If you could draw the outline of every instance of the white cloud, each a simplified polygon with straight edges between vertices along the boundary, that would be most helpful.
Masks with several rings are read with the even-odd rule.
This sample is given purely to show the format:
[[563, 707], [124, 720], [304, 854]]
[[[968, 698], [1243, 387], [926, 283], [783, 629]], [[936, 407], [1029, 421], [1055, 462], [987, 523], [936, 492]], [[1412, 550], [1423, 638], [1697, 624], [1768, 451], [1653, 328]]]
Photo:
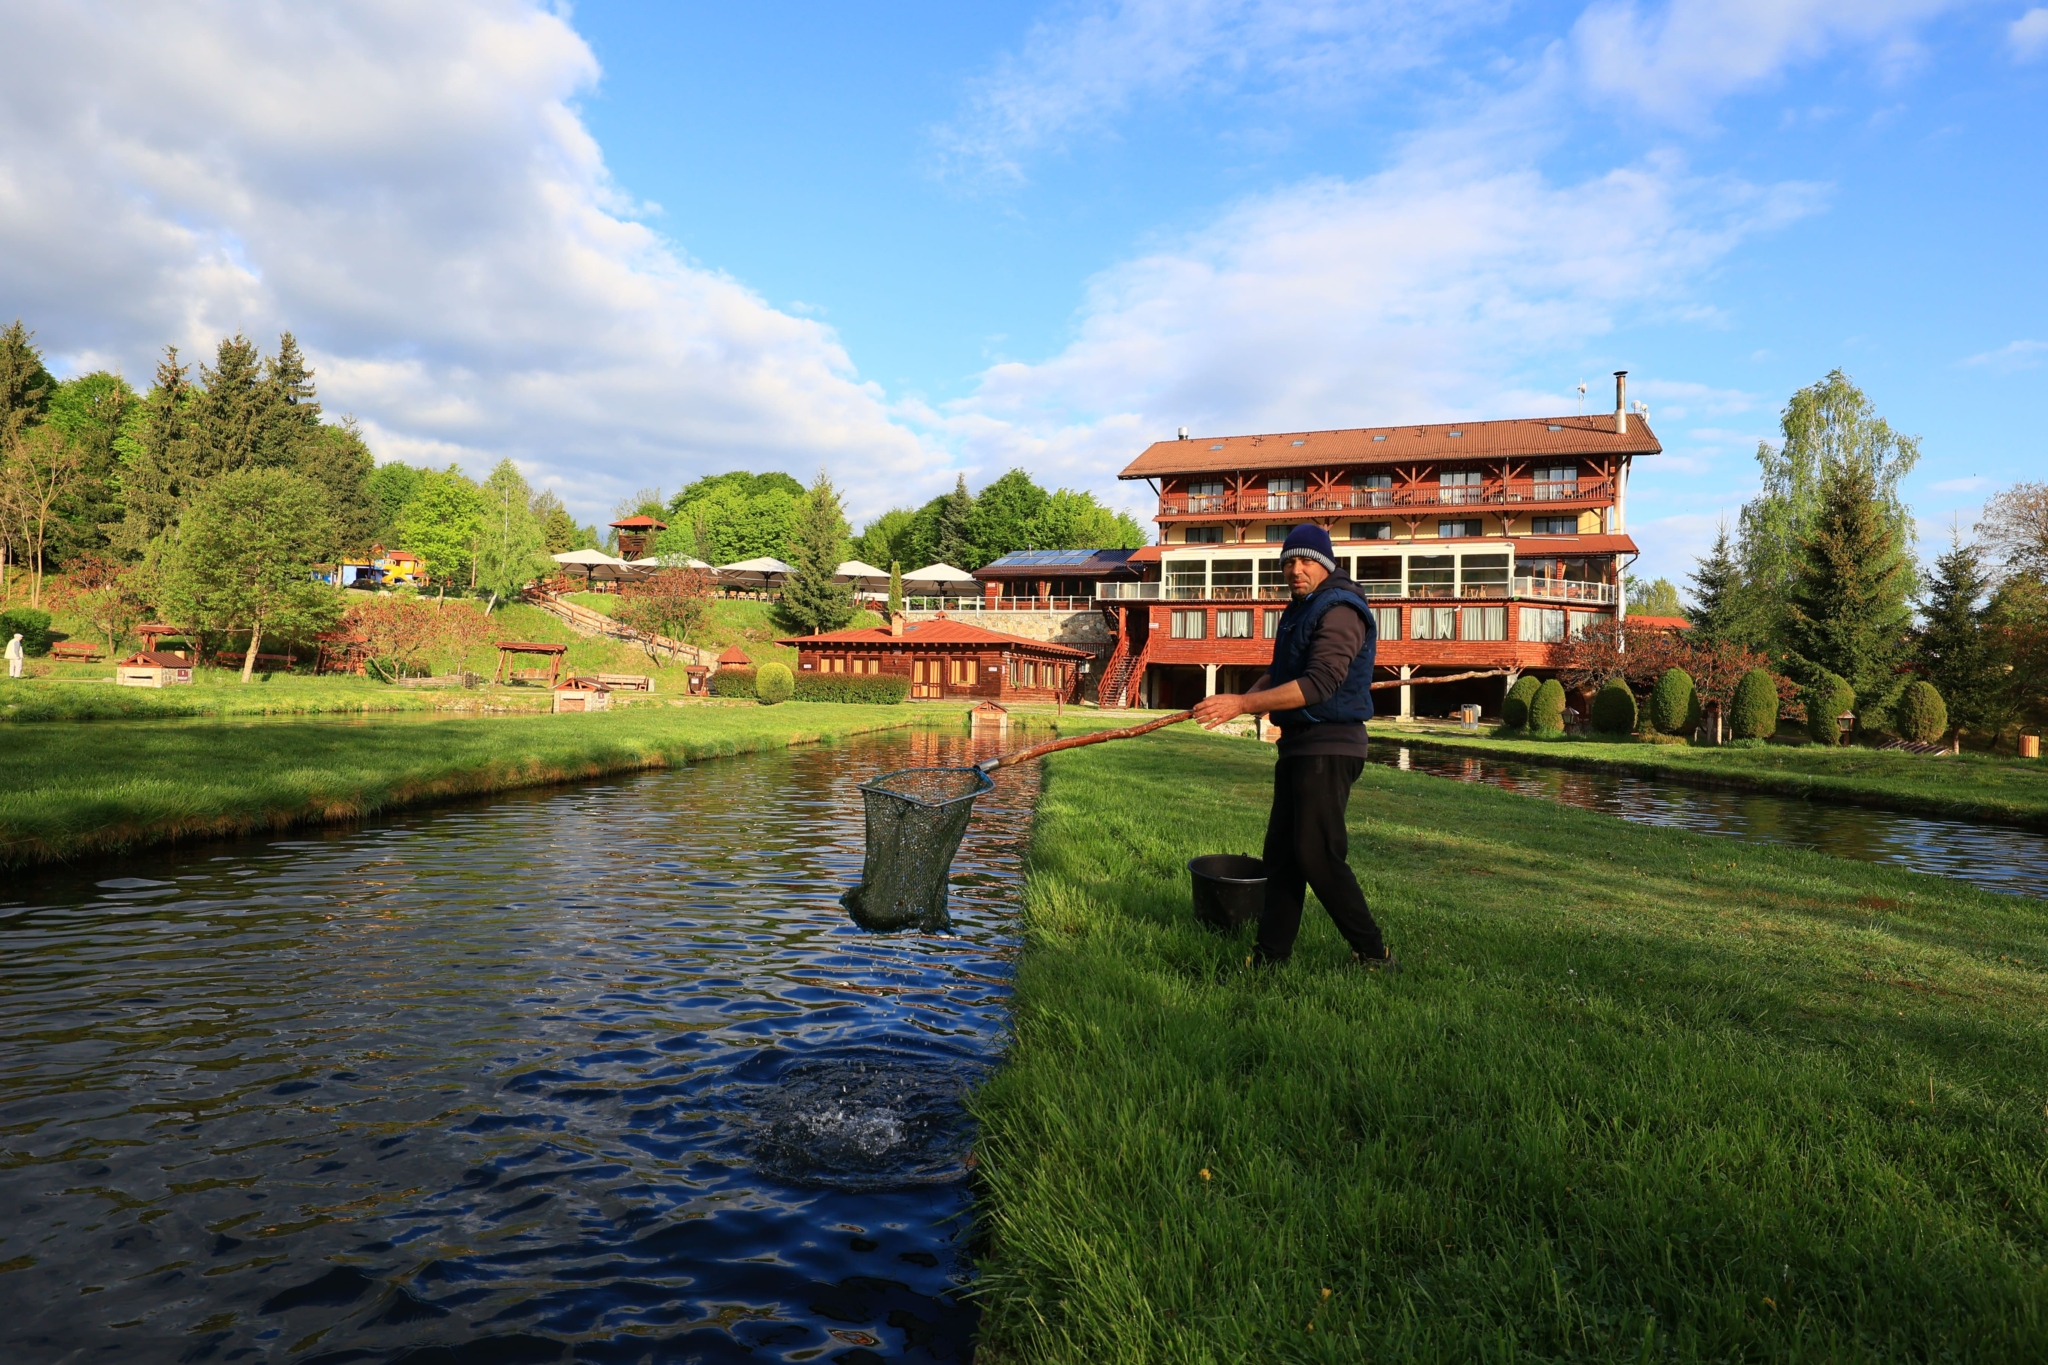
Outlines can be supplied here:
[[[1106, 271], [1090, 283], [1071, 344], [1041, 364], [1000, 363], [984, 372], [976, 395], [932, 417], [983, 467], [1022, 462], [1046, 478], [1111, 491], [1106, 474], [1183, 423], [1199, 435], [1575, 411], [1559, 361], [1574, 365], [1620, 323], [1684, 310], [1698, 281], [1742, 239], [1811, 210], [1818, 193], [1807, 185], [1760, 186], [1692, 174], [1674, 157], [1654, 157], [1572, 184], [1555, 183], [1490, 134], [1484, 136], [1457, 129], [1418, 140], [1385, 172], [1358, 180], [1323, 179], [1244, 201], [1206, 229]], [[1747, 396], [1642, 374], [1653, 392], [1683, 393], [1712, 410], [1743, 410]]]
[[0, 295], [72, 366], [110, 363], [145, 382], [158, 347], [176, 341], [195, 359], [221, 335], [242, 329], [267, 343], [290, 327], [310, 350], [329, 411], [360, 413], [380, 454], [485, 465], [507, 454], [588, 515], [628, 490], [740, 465], [858, 472], [862, 486], [940, 484], [946, 478], [853, 366], [829, 327], [773, 309], [733, 279], [693, 264], [638, 220], [570, 102], [597, 78], [595, 58], [558, 12], [517, 0], [332, 4], [198, 0], [145, 7], [77, 1], [11, 9], [0, 116]]
[[1663, 119], [1684, 123], [1700, 121], [1718, 98], [1776, 77], [1789, 67], [1815, 59], [1846, 44], [1867, 47], [1883, 72], [1895, 72], [1918, 62], [1913, 29], [1920, 21], [1957, 6], [1962, 0], [1676, 0], [1647, 14], [1632, 0], [1600, 0], [1585, 10], [1573, 28], [1573, 46], [1590, 88]]
[[1982, 476], [1968, 476], [1935, 482], [1927, 486], [1932, 492], [1972, 492], [1989, 486], [1991, 481]]
[[1355, 100], [1404, 72], [1429, 63], [1447, 40], [1506, 13], [1508, 0], [1394, 0], [1372, 5], [1335, 3], [1331, 0], [1096, 0], [1067, 7], [1033, 27], [1018, 52], [1006, 56], [972, 85], [960, 116], [932, 132], [946, 172], [1012, 182], [1024, 179], [1024, 159], [1080, 131], [1097, 132], [1141, 100], [1274, 90], [1292, 107]]
[[2008, 31], [2008, 39], [2017, 60], [2027, 63], [2048, 54], [2048, 7], [2036, 7], [2028, 11], [2012, 23]]
[[1961, 366], [1985, 368], [2001, 374], [2038, 367], [2048, 355], [2048, 343], [2036, 340], [2021, 339], [2013, 341], [2004, 347], [1970, 356], [1958, 362]]

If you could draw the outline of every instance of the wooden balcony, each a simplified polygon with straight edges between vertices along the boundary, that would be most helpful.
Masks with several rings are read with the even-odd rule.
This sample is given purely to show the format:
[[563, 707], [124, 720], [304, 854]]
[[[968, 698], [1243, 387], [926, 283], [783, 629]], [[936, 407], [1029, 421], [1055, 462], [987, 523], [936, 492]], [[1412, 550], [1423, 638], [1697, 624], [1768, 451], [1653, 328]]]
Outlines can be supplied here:
[[1159, 519], [1226, 516], [1253, 519], [1317, 513], [1329, 515], [1410, 509], [1526, 507], [1530, 508], [1606, 506], [1614, 502], [1615, 482], [1609, 478], [1583, 477], [1571, 481], [1489, 480], [1478, 484], [1442, 485], [1425, 483], [1406, 487], [1341, 489], [1328, 493], [1277, 493], [1260, 489], [1208, 494], [1169, 493], [1159, 498]]

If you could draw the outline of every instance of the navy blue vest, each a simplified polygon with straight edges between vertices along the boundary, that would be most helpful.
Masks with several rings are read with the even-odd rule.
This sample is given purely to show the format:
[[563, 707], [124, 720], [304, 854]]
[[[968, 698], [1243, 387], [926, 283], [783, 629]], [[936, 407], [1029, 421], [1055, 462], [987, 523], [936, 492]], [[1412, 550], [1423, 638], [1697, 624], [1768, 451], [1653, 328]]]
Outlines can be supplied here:
[[1299, 679], [1306, 670], [1310, 654], [1310, 638], [1319, 619], [1330, 609], [1341, 604], [1355, 608], [1365, 620], [1365, 642], [1338, 689], [1317, 705], [1273, 713], [1271, 719], [1285, 731], [1317, 723], [1363, 723], [1374, 715], [1371, 686], [1376, 650], [1376, 620], [1358, 585], [1346, 575], [1333, 572], [1310, 596], [1292, 601], [1283, 613], [1277, 631], [1272, 662], [1268, 675], [1270, 687]]

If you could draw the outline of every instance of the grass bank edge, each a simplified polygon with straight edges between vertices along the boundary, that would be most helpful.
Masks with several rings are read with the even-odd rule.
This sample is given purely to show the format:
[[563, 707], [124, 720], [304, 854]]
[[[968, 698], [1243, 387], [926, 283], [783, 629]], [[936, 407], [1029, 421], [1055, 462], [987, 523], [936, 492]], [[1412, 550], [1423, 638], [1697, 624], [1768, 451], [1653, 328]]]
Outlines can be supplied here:
[[[1663, 778], [1689, 786], [1759, 792], [1929, 816], [1973, 820], [2048, 831], [2048, 765], [2034, 760], [1984, 758], [1972, 755], [1933, 757], [1847, 747], [1834, 750], [1787, 747], [1758, 750], [1710, 749], [1619, 741], [1529, 740], [1376, 729], [1373, 741], [1455, 752], [1472, 752], [1578, 770]], [[2012, 794], [1989, 790], [1941, 791], [1901, 784], [1904, 780], [1957, 778], [2012, 779], [2033, 789]], [[1763, 754], [1789, 764], [1864, 761], [1892, 766], [1893, 771], [1880, 775], [1786, 769], [1760, 770], [1749, 765]]]
[[[52, 752], [79, 737], [36, 726], [6, 749], [6, 770], [39, 772], [34, 781], [0, 783], [0, 866], [14, 868], [126, 853], [157, 845], [352, 821], [397, 809], [870, 734], [934, 721], [908, 708], [789, 703], [775, 708], [635, 708], [609, 713], [417, 722], [401, 727], [278, 724], [224, 733], [193, 727], [126, 729], [118, 735], [132, 765], [179, 772], [178, 761], [215, 749], [205, 781], [103, 782]], [[403, 754], [387, 753], [394, 735], [405, 739]]]
[[1323, 915], [1311, 907], [1295, 962], [1270, 975], [1240, 968], [1246, 945], [1193, 925], [1183, 861], [1202, 852], [1255, 851], [1269, 770], [1256, 747], [1171, 733], [1168, 739], [1080, 750], [1051, 759], [1026, 859], [1024, 934], [1007, 1064], [976, 1097], [984, 1339], [992, 1362], [1537, 1358], [2020, 1358], [2048, 1346], [2048, 1199], [2044, 1199], [2040, 1010], [2048, 1005], [2048, 911], [1919, 873], [1616, 821], [1489, 788], [1369, 767], [1352, 805], [1353, 861], [1408, 968], [1394, 979], [1353, 972]]

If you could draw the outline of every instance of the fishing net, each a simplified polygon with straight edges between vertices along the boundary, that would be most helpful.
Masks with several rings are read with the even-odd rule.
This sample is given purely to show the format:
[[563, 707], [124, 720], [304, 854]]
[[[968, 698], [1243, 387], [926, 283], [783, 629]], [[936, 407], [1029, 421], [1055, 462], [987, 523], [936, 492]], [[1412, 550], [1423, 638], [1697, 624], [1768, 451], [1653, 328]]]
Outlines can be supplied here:
[[907, 769], [881, 774], [861, 786], [865, 802], [866, 848], [861, 882], [840, 898], [857, 924], [872, 930], [893, 930], [911, 927], [937, 931], [948, 927], [947, 898], [950, 867], [972, 813], [974, 799], [994, 786], [987, 773], [975, 767]]

